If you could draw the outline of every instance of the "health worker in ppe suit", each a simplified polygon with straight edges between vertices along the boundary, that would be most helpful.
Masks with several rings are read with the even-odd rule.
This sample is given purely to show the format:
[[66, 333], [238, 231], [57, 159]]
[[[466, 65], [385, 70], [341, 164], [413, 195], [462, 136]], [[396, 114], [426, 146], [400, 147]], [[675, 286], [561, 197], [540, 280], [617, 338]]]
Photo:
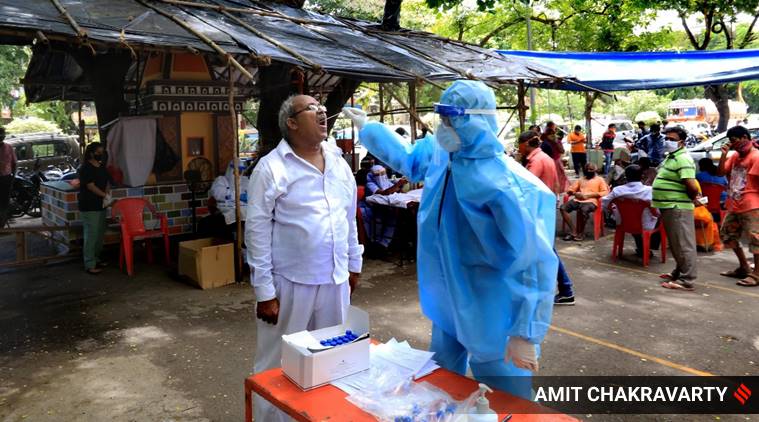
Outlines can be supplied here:
[[[211, 185], [210, 192], [216, 201], [218, 207], [225, 219], [225, 224], [229, 225], [236, 222], [235, 201], [234, 168], [234, 162], [230, 161], [224, 176], [218, 176]], [[247, 202], [247, 191], [249, 182], [249, 178], [243, 175], [246, 169], [245, 164], [239, 163], [238, 168], [240, 178], [239, 185], [241, 187], [240, 200], [242, 205], [241, 210], [241, 218], [244, 220], [246, 216], [245, 212], [246, 210], [245, 206]]]
[[360, 129], [359, 138], [372, 154], [414, 182], [424, 181], [424, 189], [418, 214], [418, 275], [422, 312], [433, 321], [431, 350], [442, 367], [462, 374], [466, 373], [468, 363], [476, 379], [496, 388], [527, 398], [531, 396], [531, 372], [536, 370], [540, 344], [550, 325], [558, 262], [553, 246], [555, 223], [555, 196], [540, 180], [511, 158], [507, 158], [496, 136], [495, 98], [491, 89], [477, 81], [457, 81], [445, 91], [435, 109], [441, 120], [434, 135], [429, 135], [411, 145], [382, 123], [366, 122], [366, 116], [361, 110], [346, 108], [345, 112]]

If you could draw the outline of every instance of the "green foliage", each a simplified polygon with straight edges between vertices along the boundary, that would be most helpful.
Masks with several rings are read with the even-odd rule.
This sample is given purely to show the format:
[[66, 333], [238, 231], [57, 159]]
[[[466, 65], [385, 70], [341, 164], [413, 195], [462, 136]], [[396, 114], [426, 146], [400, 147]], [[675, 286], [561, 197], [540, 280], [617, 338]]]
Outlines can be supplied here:
[[41, 119], [42, 118], [31, 116], [24, 118], [17, 118], [15, 119], [5, 126], [6, 132], [9, 134], [19, 134], [39, 132], [60, 132], [60, 128], [53, 122]]
[[77, 127], [71, 117], [71, 113], [73, 113], [75, 103], [59, 101], [51, 101], [39, 103], [27, 104], [24, 96], [14, 105], [13, 112], [14, 116], [29, 116], [52, 122], [66, 133], [72, 134], [77, 133]]
[[20, 87], [19, 79], [23, 77], [30, 58], [30, 53], [28, 48], [19, 46], [7, 45], [0, 45], [0, 104], [9, 105], [13, 102], [11, 91]]
[[320, 13], [329, 14], [337, 16], [374, 21], [379, 21], [382, 17], [384, 9], [384, 0], [363, 0], [359, 2], [355, 1], [341, 0], [317, 0], [315, 1], [309, 1], [305, 8], [316, 11]]

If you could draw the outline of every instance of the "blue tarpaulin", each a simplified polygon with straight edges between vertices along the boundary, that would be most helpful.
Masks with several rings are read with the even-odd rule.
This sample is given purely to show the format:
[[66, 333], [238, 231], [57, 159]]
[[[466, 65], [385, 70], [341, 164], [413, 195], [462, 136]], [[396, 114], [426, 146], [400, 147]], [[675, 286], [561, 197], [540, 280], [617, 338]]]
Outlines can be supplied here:
[[[684, 86], [703, 85], [759, 79], [759, 50], [730, 50], [708, 51], [607, 53], [595, 52], [552, 52], [499, 50], [499, 53], [509, 58], [526, 58], [566, 78], [573, 78], [584, 85], [603, 91], [643, 90]], [[539, 83], [534, 86], [577, 91], [587, 90], [580, 85], [565, 81], [549, 85]]]

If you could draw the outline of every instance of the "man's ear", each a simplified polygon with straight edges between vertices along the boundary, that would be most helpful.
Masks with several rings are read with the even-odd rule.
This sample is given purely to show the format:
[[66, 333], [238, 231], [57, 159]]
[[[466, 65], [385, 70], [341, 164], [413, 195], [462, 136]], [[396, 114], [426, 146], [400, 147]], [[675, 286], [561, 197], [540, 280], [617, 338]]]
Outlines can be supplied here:
[[293, 130], [297, 130], [298, 126], [296, 121], [292, 118], [288, 118], [287, 121], [287, 125], [289, 129]]

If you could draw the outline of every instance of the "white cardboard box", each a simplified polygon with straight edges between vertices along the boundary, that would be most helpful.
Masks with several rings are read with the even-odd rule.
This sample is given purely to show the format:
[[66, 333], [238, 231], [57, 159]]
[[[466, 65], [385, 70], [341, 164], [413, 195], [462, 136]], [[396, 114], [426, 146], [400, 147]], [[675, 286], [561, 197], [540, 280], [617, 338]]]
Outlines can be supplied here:
[[344, 324], [329, 327], [312, 331], [303, 331], [296, 333], [282, 336], [282, 367], [284, 374], [301, 388], [306, 390], [320, 386], [370, 368], [370, 337], [348, 344], [339, 346], [326, 350], [315, 352], [308, 350], [309, 345], [319, 346], [319, 341], [338, 336], [344, 335], [346, 330], [350, 330], [358, 335], [369, 333], [369, 316], [365, 311], [351, 306]]

